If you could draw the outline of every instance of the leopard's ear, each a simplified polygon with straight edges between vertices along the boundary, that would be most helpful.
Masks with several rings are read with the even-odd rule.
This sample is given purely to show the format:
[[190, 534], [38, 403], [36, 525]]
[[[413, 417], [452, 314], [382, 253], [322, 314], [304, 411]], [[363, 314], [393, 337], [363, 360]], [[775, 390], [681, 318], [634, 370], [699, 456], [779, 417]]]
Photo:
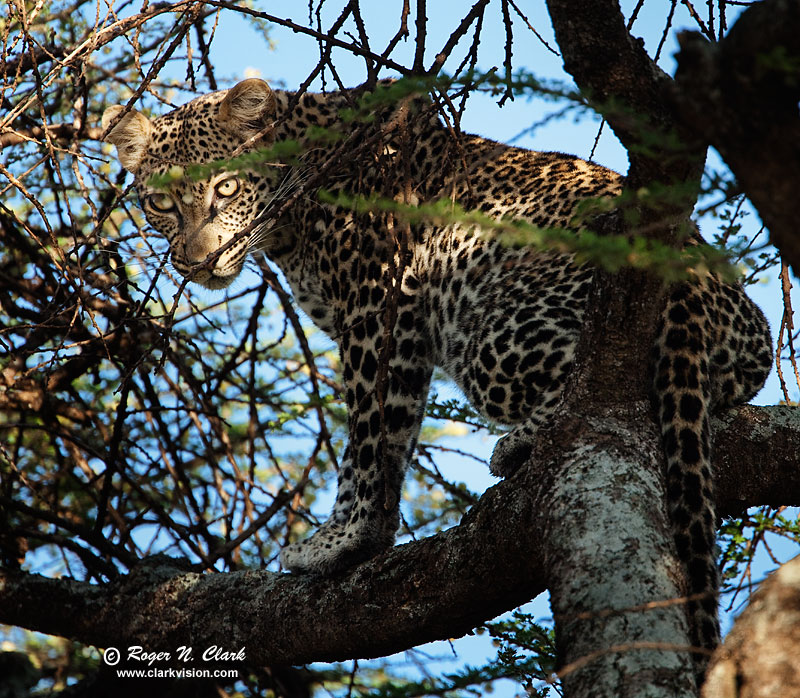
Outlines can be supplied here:
[[[136, 173], [146, 153], [150, 140], [152, 126], [148, 118], [136, 110], [130, 110], [122, 116], [106, 135], [104, 140], [115, 145], [117, 149], [118, 157], [123, 167], [131, 173]], [[102, 125], [105, 132], [111, 125], [124, 110], [123, 106], [115, 105], [106, 109], [102, 118]]]
[[245, 141], [261, 132], [263, 139], [269, 142], [273, 140], [270, 127], [276, 116], [277, 104], [275, 96], [272, 90], [266, 82], [260, 79], [253, 78], [242, 81], [229, 90], [219, 106], [219, 119], [223, 127], [229, 132]]

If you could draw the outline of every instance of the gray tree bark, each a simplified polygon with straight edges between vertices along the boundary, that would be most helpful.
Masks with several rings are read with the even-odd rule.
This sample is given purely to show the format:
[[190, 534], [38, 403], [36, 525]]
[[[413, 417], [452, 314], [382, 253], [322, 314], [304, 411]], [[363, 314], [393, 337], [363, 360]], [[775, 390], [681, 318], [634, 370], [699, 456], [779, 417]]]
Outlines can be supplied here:
[[560, 658], [564, 695], [618, 698], [629, 696], [695, 696], [695, 683], [687, 639], [688, 626], [681, 598], [682, 571], [671, 544], [671, 535], [664, 506], [653, 506], [663, 500], [663, 484], [660, 472], [661, 444], [646, 415], [638, 432], [630, 428], [631, 420], [589, 419], [576, 424], [576, 443], [555, 466], [560, 470], [552, 479], [552, 502], [545, 531], [545, 557]]

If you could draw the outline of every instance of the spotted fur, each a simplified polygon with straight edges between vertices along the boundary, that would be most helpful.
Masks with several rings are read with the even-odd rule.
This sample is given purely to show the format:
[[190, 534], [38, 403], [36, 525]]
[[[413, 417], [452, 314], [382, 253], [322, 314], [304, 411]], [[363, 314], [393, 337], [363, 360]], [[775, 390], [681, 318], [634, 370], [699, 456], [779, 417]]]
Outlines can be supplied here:
[[[355, 213], [351, 208], [321, 203], [314, 192], [320, 185], [333, 192], [381, 196], [414, 205], [445, 199], [496, 218], [522, 218], [542, 227], [575, 225], [576, 204], [589, 198], [614, 198], [623, 182], [617, 173], [573, 156], [516, 149], [475, 136], [453, 137], [429, 105], [411, 100], [392, 108], [379, 108], [373, 121], [353, 139], [354, 124], [341, 122], [340, 109], [355, 105], [357, 92], [297, 95], [272, 90], [261, 80], [247, 80], [230, 90], [203, 96], [153, 121], [112, 106], [103, 119], [123, 165], [134, 173], [141, 202], [151, 225], [169, 239], [174, 268], [210, 289], [226, 287], [241, 270], [248, 251], [260, 249], [283, 270], [300, 307], [340, 346], [350, 439], [339, 469], [338, 494], [331, 517], [310, 539], [288, 545], [281, 554], [284, 567], [296, 572], [332, 573], [370, 557], [394, 543], [402, 481], [416, 441], [434, 365], [444, 368], [483, 416], [515, 428], [498, 443], [490, 463], [494, 474], [511, 475], [557, 404], [571, 369], [593, 271], [564, 255], [502, 245], [489, 234], [467, 224], [403, 223], [388, 212]], [[714, 646], [719, 636], [716, 609], [717, 569], [713, 554], [715, 522], [708, 416], [712, 409], [746, 401], [761, 388], [770, 366], [770, 337], [763, 315], [738, 286], [710, 277], [670, 288], [653, 353], [655, 402], [667, 456], [669, 504], [679, 556], [688, 569], [689, 593], [707, 595], [692, 604], [693, 638], [697, 645]], [[306, 154], [291, 167], [264, 167], [238, 174], [224, 171], [201, 180], [178, 179], [166, 191], [153, 188], [148, 179], [173, 167], [206, 162], [290, 139], [307, 143]], [[261, 212], [295, 197], [278, 222], [267, 229], [251, 225]], [[339, 128], [340, 140], [311, 142], [307, 136], [309, 127]]]

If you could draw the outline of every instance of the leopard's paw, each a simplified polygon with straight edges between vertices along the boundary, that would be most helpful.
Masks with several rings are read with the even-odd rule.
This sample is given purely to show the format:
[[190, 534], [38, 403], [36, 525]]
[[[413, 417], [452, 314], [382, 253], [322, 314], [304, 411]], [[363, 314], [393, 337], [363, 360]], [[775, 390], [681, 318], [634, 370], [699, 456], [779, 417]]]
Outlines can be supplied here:
[[369, 535], [353, 526], [333, 523], [327, 523], [308, 539], [287, 545], [281, 552], [281, 564], [283, 568], [298, 574], [314, 574], [326, 576], [348, 568], [372, 557], [393, 543], [394, 536]]
[[490, 472], [496, 476], [504, 478], [510, 477], [527, 461], [531, 454], [534, 447], [533, 434], [521, 429], [515, 429], [498, 440], [493, 451], [490, 462]]

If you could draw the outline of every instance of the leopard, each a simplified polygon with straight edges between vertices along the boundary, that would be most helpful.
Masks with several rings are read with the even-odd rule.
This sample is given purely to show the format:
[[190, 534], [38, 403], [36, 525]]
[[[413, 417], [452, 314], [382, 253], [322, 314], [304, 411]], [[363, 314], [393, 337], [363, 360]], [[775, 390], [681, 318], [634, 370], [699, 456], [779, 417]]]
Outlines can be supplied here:
[[[130, 172], [148, 223], [169, 242], [171, 264], [183, 277], [209, 289], [225, 289], [238, 277], [250, 255], [263, 255], [281, 270], [300, 309], [338, 345], [349, 439], [339, 462], [336, 498], [330, 516], [311, 537], [284, 546], [281, 567], [295, 574], [332, 575], [370, 559], [393, 545], [400, 520], [401, 487], [415, 450], [435, 367], [445, 371], [480, 415], [511, 430], [496, 444], [490, 460], [492, 474], [510, 478], [531, 452], [539, 429], [555, 414], [572, 371], [596, 268], [570, 253], [507, 240], [497, 231], [505, 224], [521, 220], [535, 229], [579, 229], [587, 223], [582, 211], [615, 204], [625, 184], [625, 176], [591, 161], [559, 152], [537, 152], [462, 133], [436, 100], [419, 89], [394, 100], [380, 96], [397, 82], [319, 93], [272, 89], [266, 81], [250, 77], [231, 88], [204, 95], [153, 119], [128, 106], [110, 105], [102, 117], [105, 139], [116, 147], [120, 164]], [[771, 365], [771, 338], [766, 318], [738, 283], [710, 274], [665, 285], [651, 364], [654, 417], [659, 424], [665, 453], [667, 501], [677, 552], [687, 577], [692, 642], [712, 649], [719, 641], [715, 515], [709, 420], [711, 412], [749, 401], [763, 385]], [[443, 216], [441, 204], [460, 215]]]

